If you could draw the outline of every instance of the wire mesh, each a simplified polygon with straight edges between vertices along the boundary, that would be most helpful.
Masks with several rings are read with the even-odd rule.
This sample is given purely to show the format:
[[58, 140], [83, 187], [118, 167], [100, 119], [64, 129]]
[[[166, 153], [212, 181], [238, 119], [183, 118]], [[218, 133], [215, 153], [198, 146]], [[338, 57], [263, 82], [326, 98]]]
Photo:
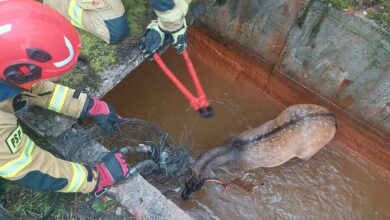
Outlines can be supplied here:
[[151, 159], [157, 163], [157, 167], [152, 170], [147, 170], [141, 174], [145, 175], [156, 174], [162, 174], [166, 176], [178, 176], [186, 169], [191, 161], [188, 148], [185, 145], [175, 144], [175, 140], [153, 123], [139, 119], [131, 118], [124, 118], [113, 134], [108, 134], [103, 130], [94, 124], [86, 127], [85, 130], [89, 137], [96, 140], [109, 149], [116, 147], [120, 148], [129, 146], [130, 147], [135, 148], [141, 145], [148, 147], [151, 151], [144, 152], [140, 152], [127, 158], [130, 165], [132, 165], [141, 161]]

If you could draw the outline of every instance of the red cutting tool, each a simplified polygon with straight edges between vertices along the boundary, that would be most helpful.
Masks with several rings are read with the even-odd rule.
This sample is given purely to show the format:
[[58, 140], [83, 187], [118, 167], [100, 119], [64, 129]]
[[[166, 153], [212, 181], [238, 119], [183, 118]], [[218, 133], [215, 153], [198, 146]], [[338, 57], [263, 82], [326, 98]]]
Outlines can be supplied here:
[[180, 81], [165, 64], [161, 57], [155, 52], [153, 56], [154, 59], [166, 75], [175, 85], [183, 94], [187, 99], [194, 110], [198, 111], [201, 116], [205, 118], [209, 118], [213, 116], [214, 112], [210, 105], [210, 104], [205, 94], [198, 77], [190, 57], [189, 56], [186, 48], [182, 54], [193, 81], [198, 97], [195, 97]]

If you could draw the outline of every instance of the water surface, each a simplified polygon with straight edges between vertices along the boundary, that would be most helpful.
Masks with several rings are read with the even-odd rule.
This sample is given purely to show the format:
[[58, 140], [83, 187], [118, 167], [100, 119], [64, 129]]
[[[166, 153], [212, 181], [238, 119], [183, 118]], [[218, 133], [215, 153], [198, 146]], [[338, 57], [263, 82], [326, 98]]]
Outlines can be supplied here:
[[[364, 162], [347, 154], [342, 148], [332, 142], [306, 163], [296, 158], [276, 168], [260, 168], [250, 172], [248, 178], [255, 180], [259, 187], [251, 194], [237, 188], [232, 188], [225, 192], [217, 185], [208, 184], [205, 188], [195, 194], [192, 199], [181, 204], [182, 208], [196, 219], [390, 219], [390, 183], [376, 174], [373, 169]], [[184, 97], [168, 79], [154, 62], [144, 62], [104, 98], [112, 103], [123, 117], [133, 117], [155, 122], [179, 142], [189, 144], [192, 148], [192, 153], [194, 157], [209, 148], [220, 144], [244, 130], [256, 127], [275, 117], [282, 111], [283, 107], [269, 97], [261, 90], [246, 82], [236, 80], [228, 76], [218, 69], [208, 65], [207, 61], [192, 53], [193, 61], [205, 90], [211, 102], [216, 114], [212, 119], [202, 119], [197, 113], [192, 110]], [[183, 59], [171, 49], [163, 57], [167, 64], [178, 77], [193, 91], [191, 80], [185, 66]], [[225, 179], [233, 179], [238, 175], [220, 173]]]

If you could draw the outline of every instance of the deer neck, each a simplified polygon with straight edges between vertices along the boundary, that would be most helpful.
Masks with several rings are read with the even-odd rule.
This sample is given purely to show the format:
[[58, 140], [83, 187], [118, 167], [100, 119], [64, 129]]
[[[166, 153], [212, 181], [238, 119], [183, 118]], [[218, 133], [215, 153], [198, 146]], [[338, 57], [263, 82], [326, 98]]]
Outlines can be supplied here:
[[203, 153], [196, 159], [195, 164], [195, 168], [200, 171], [203, 172], [209, 170], [211, 171], [224, 165], [236, 159], [240, 154], [240, 145], [241, 145], [240, 141], [232, 141], [227, 144], [217, 147], [211, 149]]

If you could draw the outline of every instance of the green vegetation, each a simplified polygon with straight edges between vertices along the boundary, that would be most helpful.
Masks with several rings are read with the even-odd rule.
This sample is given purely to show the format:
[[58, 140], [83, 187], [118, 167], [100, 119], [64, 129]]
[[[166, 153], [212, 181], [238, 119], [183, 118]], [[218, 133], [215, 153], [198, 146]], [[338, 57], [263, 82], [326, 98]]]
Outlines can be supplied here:
[[226, 4], [230, 2], [230, 0], [217, 0], [218, 5], [220, 5], [221, 6]]
[[87, 58], [89, 65], [95, 72], [100, 73], [107, 69], [115, 64], [117, 64], [119, 60], [117, 56], [116, 49], [117, 51], [117, 45], [113, 44], [108, 45], [103, 41], [92, 35], [82, 30], [79, 31], [81, 38], [81, 55]]
[[87, 66], [84, 69], [83, 66], [79, 64], [77, 64], [69, 73], [60, 78], [59, 83], [81, 91], [86, 92], [87, 87], [91, 88], [96, 91], [97, 90], [99, 85], [100, 85], [100, 75], [97, 75], [93, 70], [93, 69]]
[[130, 39], [134, 42], [138, 42], [138, 41], [144, 33], [146, 27], [150, 20], [145, 18], [149, 17], [148, 14], [152, 14], [152, 10], [149, 6], [149, 0], [125, 0], [121, 2], [123, 2], [128, 20], [130, 31]]
[[107, 212], [113, 208], [117, 205], [112, 201], [114, 200], [107, 200], [96, 199], [93, 204], [92, 207], [97, 214], [102, 214]]
[[[320, 0], [327, 5], [316, 24], [313, 28], [311, 32], [309, 37], [313, 39], [316, 37], [325, 18], [328, 14], [329, 8], [334, 8], [339, 10], [343, 10], [351, 14], [358, 11], [365, 12], [367, 18], [375, 21], [381, 29], [386, 29], [390, 31], [390, 0]], [[319, 0], [310, 0], [301, 14], [296, 20], [296, 24], [300, 27], [302, 27], [311, 8], [314, 2]]]
[[350, 13], [358, 11], [364, 11], [367, 13], [366, 17], [376, 22], [381, 28], [386, 29], [390, 29], [390, 0], [325, 0], [323, 1], [329, 4], [333, 7], [340, 10], [346, 10]]
[[326, 7], [322, 12], [320, 17], [316, 24], [314, 26], [310, 33], [309, 38], [314, 39], [316, 38], [320, 30], [322, 24], [329, 12], [329, 7]]
[[337, 9], [346, 9], [351, 6], [351, 7], [354, 6], [353, 3], [355, 1], [351, 0], [326, 0], [324, 1], [328, 4], [331, 4], [331, 6]]
[[[100, 198], [95, 197], [93, 194], [86, 194], [74, 193], [68, 194], [62, 193], [38, 191], [21, 186], [7, 180], [0, 178], [0, 202], [8, 212], [18, 219], [53, 219], [57, 220], [68, 219], [79, 219], [78, 214], [85, 216], [89, 216], [93, 219], [98, 219], [99, 216], [112, 216], [118, 206], [114, 201], [104, 196]], [[123, 217], [126, 217], [127, 213], [122, 213]]]
[[381, 27], [385, 29], [389, 29], [390, 27], [390, 7], [388, 7], [388, 12], [372, 12], [367, 14], [367, 18], [368, 18], [377, 22]]
[[300, 16], [299, 15], [296, 21], [297, 25], [301, 28], [305, 21], [309, 11], [313, 4], [316, 0], [310, 0], [309, 2]]
[[58, 193], [50, 192], [41, 192], [30, 189], [23, 187], [1, 178], [0, 181], [0, 189], [1, 201], [5, 208], [16, 217], [20, 219], [42, 219], [49, 216], [52, 216], [56, 219], [63, 219], [66, 215], [65, 204], [65, 200], [72, 201], [70, 198], [65, 198], [70, 196], [62, 193], [61, 197]]
[[67, 86], [77, 89], [82, 89], [88, 87], [96, 90], [100, 82], [101, 74], [106, 70], [111, 68], [115, 65], [119, 63], [119, 58], [117, 55], [117, 51], [118, 45], [109, 45], [104, 42], [91, 34], [86, 32], [82, 30], [79, 30], [80, 35], [81, 39], [81, 50], [77, 65], [67, 74], [60, 79], [60, 83]]

